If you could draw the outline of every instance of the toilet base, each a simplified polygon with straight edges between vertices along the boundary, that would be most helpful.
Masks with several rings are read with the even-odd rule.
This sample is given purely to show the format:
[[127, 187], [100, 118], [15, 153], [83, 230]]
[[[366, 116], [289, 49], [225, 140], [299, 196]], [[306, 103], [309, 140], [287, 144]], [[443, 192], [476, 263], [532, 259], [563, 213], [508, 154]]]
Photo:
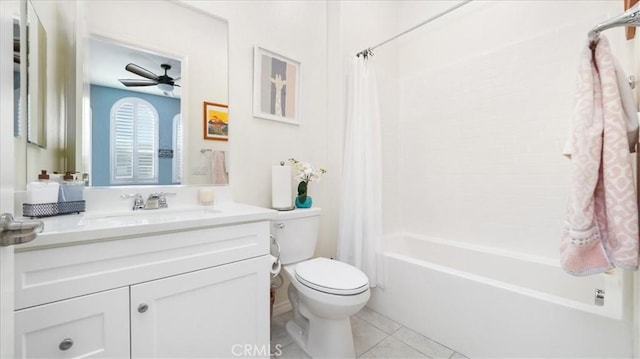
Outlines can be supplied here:
[[284, 271], [291, 282], [288, 288], [288, 296], [292, 307], [293, 317], [286, 325], [287, 331], [301, 349], [314, 359], [329, 358], [355, 358], [355, 352], [350, 317], [363, 308], [371, 296], [368, 288], [360, 293], [352, 295], [338, 295], [322, 292], [308, 287], [298, 281], [295, 274], [295, 266], [284, 266]]
[[[315, 318], [309, 321], [308, 333], [293, 320], [288, 321], [286, 325], [286, 329], [289, 334], [297, 345], [313, 358], [355, 358], [355, 351], [350, 321], [348, 317], [341, 320], [325, 320], [321, 318]], [[331, 342], [331, 346], [326, 344]], [[311, 341], [307, 340], [312, 337]]]

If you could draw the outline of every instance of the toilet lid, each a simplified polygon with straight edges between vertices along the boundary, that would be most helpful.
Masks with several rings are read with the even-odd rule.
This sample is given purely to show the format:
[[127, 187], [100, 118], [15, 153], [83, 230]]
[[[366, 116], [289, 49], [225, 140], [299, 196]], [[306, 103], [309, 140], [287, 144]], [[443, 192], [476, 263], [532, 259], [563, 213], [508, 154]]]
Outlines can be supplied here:
[[367, 276], [362, 272], [356, 268], [348, 264], [325, 258], [316, 258], [297, 264], [295, 268], [295, 275], [298, 280], [306, 286], [319, 291], [331, 294], [344, 295], [353, 295], [361, 293], [367, 290], [369, 285]]

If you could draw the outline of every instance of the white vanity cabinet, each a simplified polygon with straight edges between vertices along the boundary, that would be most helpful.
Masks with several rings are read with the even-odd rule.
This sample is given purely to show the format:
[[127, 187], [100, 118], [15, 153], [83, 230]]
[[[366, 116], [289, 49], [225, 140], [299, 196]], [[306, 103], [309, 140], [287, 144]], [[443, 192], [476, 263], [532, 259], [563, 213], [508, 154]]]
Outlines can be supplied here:
[[259, 332], [266, 329], [256, 325], [258, 317], [268, 322], [269, 309], [265, 306], [268, 302], [269, 283], [259, 276], [264, 267], [270, 265], [262, 257], [146, 283], [131, 287], [131, 349], [133, 358], [188, 358], [225, 358], [234, 357], [233, 353], [242, 353], [245, 344], [254, 344], [261, 336]]
[[164, 357], [181, 358], [230, 358], [248, 345], [258, 348], [269, 348], [269, 221], [256, 222], [146, 235], [133, 238], [107, 239], [60, 247], [33, 249], [16, 252], [16, 353], [19, 358], [62, 358], [73, 357], [144, 358]]
[[15, 315], [15, 335], [16, 341], [15, 350], [16, 358], [75, 358], [82, 357], [105, 358], [127, 358], [129, 354], [129, 288], [120, 288], [112, 290], [34, 307], [17, 311]]

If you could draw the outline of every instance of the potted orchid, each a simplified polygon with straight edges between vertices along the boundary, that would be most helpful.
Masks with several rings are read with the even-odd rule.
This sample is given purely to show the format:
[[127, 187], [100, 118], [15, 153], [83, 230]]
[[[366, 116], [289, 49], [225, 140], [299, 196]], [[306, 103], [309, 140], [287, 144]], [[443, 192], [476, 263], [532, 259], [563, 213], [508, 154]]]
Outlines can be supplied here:
[[289, 161], [296, 171], [295, 178], [300, 181], [297, 188], [298, 194], [296, 197], [295, 204], [297, 208], [309, 208], [312, 204], [312, 198], [307, 195], [308, 183], [314, 180], [319, 180], [322, 175], [326, 173], [326, 170], [322, 168], [315, 170], [311, 164], [302, 162], [290, 157]]

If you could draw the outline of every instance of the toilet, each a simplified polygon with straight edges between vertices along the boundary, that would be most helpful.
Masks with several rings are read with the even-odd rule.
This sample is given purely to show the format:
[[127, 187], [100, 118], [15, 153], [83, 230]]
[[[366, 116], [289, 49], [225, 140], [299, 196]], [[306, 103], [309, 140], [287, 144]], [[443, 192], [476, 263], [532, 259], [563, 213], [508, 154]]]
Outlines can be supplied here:
[[349, 317], [364, 307], [370, 297], [369, 283], [366, 275], [358, 269], [348, 264], [327, 258], [312, 258], [318, 236], [320, 213], [320, 208], [310, 208], [279, 212], [272, 220], [271, 233], [280, 246], [280, 257], [285, 275], [291, 282], [288, 288], [288, 297], [292, 306], [293, 318], [286, 325], [287, 332], [302, 349], [313, 358], [355, 358], [353, 339]]

